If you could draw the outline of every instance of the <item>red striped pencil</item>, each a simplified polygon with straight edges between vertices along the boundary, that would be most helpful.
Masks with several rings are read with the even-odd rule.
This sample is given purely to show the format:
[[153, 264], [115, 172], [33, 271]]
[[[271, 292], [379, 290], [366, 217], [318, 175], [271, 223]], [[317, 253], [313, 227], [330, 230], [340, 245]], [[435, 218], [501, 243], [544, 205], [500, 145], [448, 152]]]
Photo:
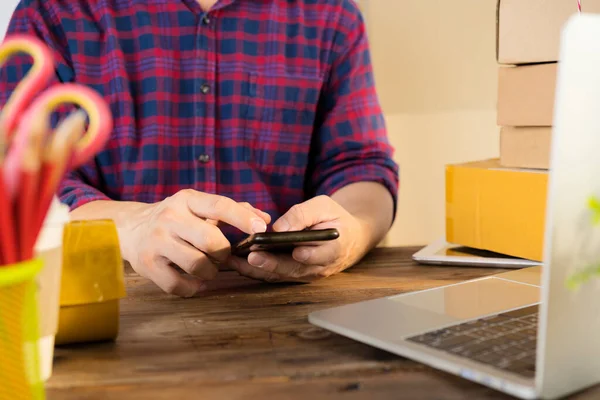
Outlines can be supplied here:
[[34, 247], [37, 234], [35, 231], [35, 214], [39, 183], [39, 179], [41, 164], [41, 157], [42, 141], [45, 135], [45, 128], [36, 126], [33, 132], [30, 133], [19, 171], [18, 197], [15, 201], [16, 205], [17, 213], [19, 248], [19, 256], [22, 261], [32, 259]]
[[71, 161], [74, 148], [76, 143], [85, 132], [86, 117], [86, 113], [82, 111], [77, 111], [70, 115], [57, 127], [42, 159], [40, 189], [40, 196], [41, 202], [40, 207], [36, 212], [35, 232], [39, 232], [42, 228], [45, 219], [50, 207], [58, 186], [68, 167]]
[[8, 265], [16, 263], [17, 261], [16, 231], [13, 216], [13, 204], [9, 197], [4, 183], [3, 166], [3, 162], [5, 147], [1, 137], [0, 139], [0, 265]]
[[14, 221], [12, 215], [13, 210], [12, 209], [10, 200], [6, 193], [3, 176], [0, 173], [0, 265], [9, 265], [17, 262], [17, 252], [15, 240], [15, 232]]

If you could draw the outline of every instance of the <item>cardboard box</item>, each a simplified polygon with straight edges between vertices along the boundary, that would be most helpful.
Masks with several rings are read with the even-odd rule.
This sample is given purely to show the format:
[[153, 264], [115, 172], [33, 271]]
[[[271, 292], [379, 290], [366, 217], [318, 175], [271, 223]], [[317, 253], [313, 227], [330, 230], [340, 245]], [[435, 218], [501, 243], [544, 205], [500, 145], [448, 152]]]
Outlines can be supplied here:
[[500, 163], [502, 167], [548, 169], [550, 162], [552, 127], [501, 127], [500, 136]]
[[499, 126], [552, 126], [558, 63], [536, 65], [499, 68], [498, 83], [497, 122]]
[[[559, 61], [560, 47], [560, 36], [563, 25], [573, 15], [577, 12], [577, 0], [499, 0], [497, 7], [497, 61], [502, 64], [521, 64]], [[600, 0], [583, 0], [582, 5], [582, 11], [588, 13], [600, 13]]]
[[499, 159], [494, 159], [469, 163], [446, 166], [446, 238], [448, 242], [542, 262], [548, 173], [544, 170], [514, 169], [500, 167]]

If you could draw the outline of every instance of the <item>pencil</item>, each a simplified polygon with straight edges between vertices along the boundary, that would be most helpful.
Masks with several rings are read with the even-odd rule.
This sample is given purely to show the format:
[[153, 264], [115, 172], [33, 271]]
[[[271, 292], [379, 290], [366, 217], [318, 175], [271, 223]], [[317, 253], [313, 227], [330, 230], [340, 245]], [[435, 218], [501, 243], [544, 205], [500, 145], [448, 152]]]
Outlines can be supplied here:
[[86, 118], [86, 113], [80, 110], [71, 114], [62, 122], [58, 126], [42, 159], [41, 174], [40, 203], [40, 207], [36, 212], [35, 232], [39, 232], [42, 228], [45, 219], [60, 182], [68, 168], [73, 156], [73, 152], [78, 141], [85, 131]]
[[9, 265], [17, 262], [16, 235], [13, 214], [12, 202], [6, 190], [3, 173], [3, 161], [5, 150], [3, 135], [0, 139], [0, 265]]
[[8, 265], [17, 262], [15, 243], [15, 231], [13, 222], [11, 202], [6, 193], [3, 176], [0, 175], [0, 265]]
[[42, 142], [47, 128], [36, 125], [29, 134], [19, 171], [18, 194], [15, 201], [17, 210], [17, 227], [19, 243], [19, 254], [21, 262], [33, 258], [33, 249], [37, 235], [34, 231], [35, 225], [36, 198], [38, 189], [41, 163], [41, 150]]

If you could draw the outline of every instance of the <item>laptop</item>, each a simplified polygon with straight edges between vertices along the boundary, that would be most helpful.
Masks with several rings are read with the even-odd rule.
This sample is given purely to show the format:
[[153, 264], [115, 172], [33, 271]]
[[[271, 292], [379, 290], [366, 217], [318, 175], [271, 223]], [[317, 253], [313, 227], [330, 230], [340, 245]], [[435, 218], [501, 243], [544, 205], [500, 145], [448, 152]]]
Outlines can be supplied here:
[[600, 277], [592, 277], [575, 289], [566, 285], [571, 276], [586, 267], [600, 265], [600, 224], [595, 225], [588, 204], [590, 196], [600, 195], [600, 39], [600, 15], [574, 15], [566, 24], [561, 35], [561, 55], [558, 74], [546, 215], [544, 261], [542, 265], [510, 270], [501, 274], [433, 289], [397, 295], [311, 313], [308, 320], [314, 325], [481, 384], [522, 399], [555, 399], [600, 383]]

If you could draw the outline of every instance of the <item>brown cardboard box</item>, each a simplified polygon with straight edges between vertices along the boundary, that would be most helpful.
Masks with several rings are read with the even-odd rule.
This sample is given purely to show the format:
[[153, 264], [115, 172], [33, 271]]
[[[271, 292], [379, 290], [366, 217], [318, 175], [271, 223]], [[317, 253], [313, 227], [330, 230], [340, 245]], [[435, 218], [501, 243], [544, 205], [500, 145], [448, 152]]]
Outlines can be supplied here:
[[502, 127], [500, 133], [500, 162], [503, 167], [520, 168], [549, 169], [552, 127]]
[[[560, 34], [563, 26], [570, 16], [577, 13], [577, 0], [499, 0], [497, 8], [497, 61], [502, 64], [521, 64], [559, 61]], [[582, 0], [582, 11], [588, 13], [600, 13], [600, 0]]]
[[499, 126], [552, 126], [557, 69], [558, 62], [532, 65], [499, 68], [498, 83], [497, 122]]

